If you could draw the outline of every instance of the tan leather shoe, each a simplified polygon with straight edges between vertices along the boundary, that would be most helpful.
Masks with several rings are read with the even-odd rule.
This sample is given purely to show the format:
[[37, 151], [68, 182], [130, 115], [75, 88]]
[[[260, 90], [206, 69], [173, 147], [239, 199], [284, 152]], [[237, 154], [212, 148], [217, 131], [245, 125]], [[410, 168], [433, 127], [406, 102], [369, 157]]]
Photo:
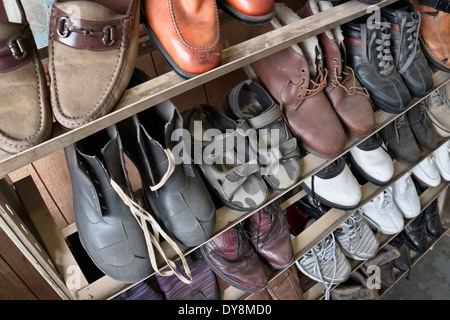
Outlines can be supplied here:
[[450, 13], [443, 12], [431, 7], [420, 5], [418, 4], [418, 0], [410, 0], [415, 6], [417, 10], [421, 14], [420, 35], [420, 41], [425, 54], [432, 65], [441, 70], [448, 72], [450, 72]]
[[269, 21], [273, 18], [274, 12], [274, 8], [275, 0], [260, 0], [256, 1], [252, 0], [218, 0], [217, 3], [220, 8], [225, 12], [237, 20], [245, 24], [250, 25], [256, 25], [265, 23]]
[[[339, 118], [333, 108], [324, 91], [326, 83], [326, 79], [319, 62], [321, 56], [319, 43], [316, 37], [312, 37], [301, 43], [297, 44], [264, 58], [258, 60], [250, 64], [256, 75], [280, 106], [285, 120], [292, 132], [300, 141], [305, 150], [323, 158], [334, 158], [342, 152], [346, 142], [346, 135]], [[271, 22], [253, 28], [249, 36], [253, 37], [263, 34], [287, 24], [302, 19], [286, 5], [276, 3], [275, 8], [275, 15]]]
[[139, 0], [119, 0], [111, 2], [102, 0], [88, 1], [64, 1], [60, 0], [53, 3], [49, 24], [49, 42], [48, 46], [49, 56], [49, 67], [51, 102], [55, 118], [64, 128], [73, 129], [90, 122], [110, 112], [116, 105], [128, 85], [136, 63], [139, 37]]
[[[323, 53], [324, 65], [328, 75], [325, 93], [346, 129], [353, 135], [360, 137], [366, 136], [372, 133], [375, 123], [375, 118], [374, 109], [367, 90], [363, 88], [355, 76], [353, 69], [345, 64], [345, 57], [341, 53], [345, 54], [344, 37], [339, 26], [317, 35]], [[297, 13], [303, 18], [317, 14], [332, 7], [331, 2], [315, 0], [309, 0], [305, 4]]]
[[53, 125], [50, 106], [48, 96], [47, 85], [43, 69], [29, 24], [20, 1], [15, 1], [4, 7], [3, 3], [0, 3], [0, 111], [0, 149], [10, 153], [17, 153], [36, 145], [50, 137]]
[[172, 0], [168, 1], [152, 0], [142, 0], [142, 7], [145, 19], [143, 19], [145, 29], [159, 51], [168, 64], [177, 74], [186, 79], [191, 78], [217, 67], [221, 61], [222, 42], [220, 30], [217, 5], [215, 0]]

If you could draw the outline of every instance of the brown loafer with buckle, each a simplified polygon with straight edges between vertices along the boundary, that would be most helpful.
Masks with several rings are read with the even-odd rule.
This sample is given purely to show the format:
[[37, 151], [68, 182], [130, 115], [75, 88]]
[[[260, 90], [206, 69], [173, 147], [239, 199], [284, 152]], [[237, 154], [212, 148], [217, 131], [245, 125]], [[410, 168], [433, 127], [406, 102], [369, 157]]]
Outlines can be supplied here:
[[142, 0], [142, 8], [145, 19], [143, 19], [144, 28], [167, 63], [180, 77], [187, 79], [208, 71], [218, 66], [221, 61], [222, 43], [219, 26], [218, 10], [215, 0], [171, 0], [167, 1], [151, 0]]
[[114, 108], [124, 92], [131, 78], [136, 63], [139, 37], [139, 0], [128, 1], [124, 0], [110, 1], [99, 0], [91, 1], [59, 1], [53, 3], [49, 25], [49, 42], [48, 46], [49, 56], [49, 67], [51, 101], [54, 115], [57, 121], [65, 128], [73, 129], [88, 123], [108, 113]]
[[48, 96], [47, 85], [42, 64], [39, 58], [36, 44], [24, 11], [21, 2], [17, 0], [14, 7], [12, 0], [8, 9], [0, 2], [0, 102], [1, 107], [0, 118], [0, 149], [10, 153], [17, 153], [34, 146], [49, 138], [52, 132], [53, 122]]

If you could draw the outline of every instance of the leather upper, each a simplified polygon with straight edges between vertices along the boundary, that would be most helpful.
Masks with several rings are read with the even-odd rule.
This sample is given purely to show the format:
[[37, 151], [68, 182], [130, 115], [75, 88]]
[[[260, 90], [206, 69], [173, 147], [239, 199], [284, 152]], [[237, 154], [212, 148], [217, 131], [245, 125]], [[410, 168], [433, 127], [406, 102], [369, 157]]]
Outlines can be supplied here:
[[220, 64], [222, 46], [217, 6], [215, 1], [209, 0], [194, 0], [190, 1], [178, 0], [163, 1], [153, 0], [142, 0], [142, 6], [147, 26], [150, 32], [150, 36], [154, 40], [166, 59], [170, 59], [180, 68], [185, 72], [192, 74], [200, 74], [210, 70]]
[[274, 10], [274, 6], [275, 0], [260, 0], [256, 1], [248, 0], [224, 0], [221, 2], [226, 2], [230, 6], [237, 11], [249, 16], [258, 16], [265, 15], [269, 13]]

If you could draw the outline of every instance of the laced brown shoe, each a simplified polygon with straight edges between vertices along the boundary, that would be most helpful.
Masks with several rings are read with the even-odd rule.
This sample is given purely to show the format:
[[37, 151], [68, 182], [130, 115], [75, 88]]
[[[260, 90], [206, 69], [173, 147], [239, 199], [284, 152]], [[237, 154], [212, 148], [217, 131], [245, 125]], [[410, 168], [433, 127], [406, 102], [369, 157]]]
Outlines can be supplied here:
[[[51, 135], [53, 124], [50, 104], [49, 104], [47, 84], [42, 64], [39, 57], [35, 41], [21, 2], [17, 0], [0, 4], [0, 83], [0, 103], [1, 107], [0, 118], [0, 149], [10, 153], [17, 153], [34, 146], [48, 139]], [[10, 5], [8, 15], [5, 7], [8, 3]]]
[[[250, 64], [251, 68], [256, 75], [280, 106], [285, 120], [292, 132], [300, 141], [305, 150], [323, 158], [334, 158], [342, 152], [346, 142], [346, 134], [339, 118], [333, 108], [324, 91], [326, 84], [326, 71], [322, 69], [321, 52], [317, 37], [311, 37], [303, 42], [292, 46], [269, 56], [258, 60]], [[275, 15], [271, 22], [252, 29], [250, 36], [254, 37], [302, 19], [285, 4], [276, 3], [275, 8]]]
[[[353, 69], [345, 64], [345, 56], [341, 55], [345, 52], [344, 37], [339, 26], [318, 35], [318, 38], [323, 55], [324, 67], [327, 71], [328, 77], [325, 89], [325, 93], [344, 126], [351, 134], [359, 137], [366, 136], [372, 132], [375, 124], [375, 119], [374, 108], [367, 89], [363, 88], [355, 76]], [[317, 14], [332, 7], [331, 3], [327, 1], [309, 0], [305, 4], [297, 13], [303, 18]]]

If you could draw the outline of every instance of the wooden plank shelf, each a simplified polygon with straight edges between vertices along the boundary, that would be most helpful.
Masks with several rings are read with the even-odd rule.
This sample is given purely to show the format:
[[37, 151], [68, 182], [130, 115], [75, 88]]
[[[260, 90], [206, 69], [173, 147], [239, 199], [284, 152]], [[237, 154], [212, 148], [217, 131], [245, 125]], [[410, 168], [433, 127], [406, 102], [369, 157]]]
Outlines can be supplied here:
[[252, 62], [262, 58], [323, 32], [328, 29], [342, 24], [364, 15], [374, 9], [380, 8], [396, 1], [397, 0], [383, 0], [376, 5], [369, 5], [353, 0], [332, 8], [313, 17], [309, 17], [275, 30], [224, 49], [222, 53], [222, 64], [214, 69], [190, 79], [182, 79], [173, 71], [168, 72], [126, 91], [113, 111], [104, 116], [78, 128], [67, 131], [58, 124], [54, 123], [54, 133], [52, 138], [36, 146], [14, 155], [5, 153], [0, 154], [0, 179], [9, 173], [82, 139], [148, 108], [238, 69]]

